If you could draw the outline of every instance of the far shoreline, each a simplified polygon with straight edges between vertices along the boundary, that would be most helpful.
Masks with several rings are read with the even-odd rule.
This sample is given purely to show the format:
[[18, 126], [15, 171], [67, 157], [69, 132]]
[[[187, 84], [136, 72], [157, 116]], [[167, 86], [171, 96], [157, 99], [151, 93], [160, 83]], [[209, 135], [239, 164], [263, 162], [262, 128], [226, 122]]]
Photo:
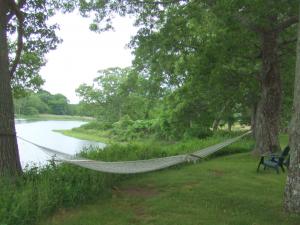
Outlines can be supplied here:
[[26, 120], [33, 121], [37, 120], [38, 121], [49, 120], [68, 121], [80, 121], [87, 122], [95, 120], [96, 119], [92, 117], [82, 116], [64, 115], [46, 114], [39, 114], [35, 115], [15, 115], [15, 119], [20, 120]]

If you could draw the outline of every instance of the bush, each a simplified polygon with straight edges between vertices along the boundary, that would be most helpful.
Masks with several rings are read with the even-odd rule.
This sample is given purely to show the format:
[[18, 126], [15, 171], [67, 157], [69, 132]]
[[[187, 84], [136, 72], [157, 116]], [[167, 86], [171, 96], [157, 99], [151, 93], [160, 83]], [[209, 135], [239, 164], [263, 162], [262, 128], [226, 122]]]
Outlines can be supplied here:
[[113, 123], [113, 129], [118, 130], [123, 130], [128, 129], [128, 127], [132, 125], [134, 123], [128, 115], [123, 116], [118, 122]]
[[185, 131], [184, 135], [184, 139], [194, 138], [198, 138], [201, 139], [206, 138], [213, 135], [213, 133], [210, 129], [196, 126], [189, 128]]
[[112, 124], [96, 121], [86, 124], [81, 127], [82, 129], [91, 130], [101, 130], [110, 131], [111, 137], [112, 137], [119, 141], [130, 141], [135, 139], [144, 138], [149, 138], [154, 137], [160, 140], [173, 140], [188, 139], [197, 138], [202, 139], [213, 135], [213, 133], [210, 129], [206, 127], [202, 127], [196, 124], [191, 127], [187, 128], [183, 127], [181, 129], [173, 127], [168, 120], [164, 119], [137, 120], [132, 120], [128, 115], [124, 115], [119, 121]]
[[81, 126], [80, 128], [88, 130], [107, 130], [112, 128], [112, 124], [108, 122], [100, 121], [92, 121], [88, 123]]

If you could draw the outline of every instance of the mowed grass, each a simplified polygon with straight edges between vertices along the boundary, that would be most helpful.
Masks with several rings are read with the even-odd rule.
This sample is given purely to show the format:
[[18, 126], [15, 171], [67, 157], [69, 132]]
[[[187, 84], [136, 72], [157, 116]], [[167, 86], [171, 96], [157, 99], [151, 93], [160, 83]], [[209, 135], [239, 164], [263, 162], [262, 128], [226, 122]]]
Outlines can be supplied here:
[[274, 170], [268, 170], [255, 173], [259, 158], [255, 158], [249, 153], [241, 153], [233, 155], [206, 160], [195, 164], [188, 164], [161, 171], [133, 176], [113, 189], [110, 198], [98, 200], [95, 195], [96, 202], [76, 209], [62, 210], [47, 221], [40, 223], [40, 225], [146, 225], [152, 224], [165, 225], [230, 225], [300, 225], [300, 215], [290, 215], [285, 213], [283, 209], [283, 198], [286, 175], [282, 173], [277, 175]]
[[107, 136], [105, 131], [87, 130], [81, 131], [83, 130], [79, 130], [79, 128], [74, 128], [76, 129], [66, 130], [54, 130], [67, 136], [73, 137], [79, 139], [85, 140], [102, 142], [107, 144], [113, 142]]

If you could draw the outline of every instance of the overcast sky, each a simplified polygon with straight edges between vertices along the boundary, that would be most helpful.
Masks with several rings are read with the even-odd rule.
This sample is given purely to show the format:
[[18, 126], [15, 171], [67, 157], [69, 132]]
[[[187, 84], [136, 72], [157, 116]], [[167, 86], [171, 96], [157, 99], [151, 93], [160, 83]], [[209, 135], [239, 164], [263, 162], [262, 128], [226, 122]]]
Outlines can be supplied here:
[[60, 25], [59, 37], [63, 38], [63, 43], [59, 44], [56, 50], [50, 52], [47, 56], [48, 63], [42, 68], [41, 73], [46, 82], [42, 88], [54, 94], [61, 93], [67, 97], [71, 103], [77, 103], [80, 99], [75, 95], [75, 90], [80, 84], [85, 83], [91, 84], [92, 80], [97, 76], [97, 70], [104, 69], [111, 67], [125, 67], [130, 66], [133, 58], [131, 54], [131, 50], [125, 47], [137, 30], [133, 25], [133, 19], [120, 17], [114, 20], [115, 31], [104, 32], [99, 34], [89, 30], [90, 19], [84, 18], [76, 13], [64, 15], [59, 15], [52, 19]]

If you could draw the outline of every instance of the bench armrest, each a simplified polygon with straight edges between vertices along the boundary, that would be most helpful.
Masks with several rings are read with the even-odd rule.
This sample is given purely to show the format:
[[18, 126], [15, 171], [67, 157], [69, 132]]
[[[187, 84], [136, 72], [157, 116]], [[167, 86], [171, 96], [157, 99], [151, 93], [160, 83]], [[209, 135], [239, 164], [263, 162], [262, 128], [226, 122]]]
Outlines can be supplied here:
[[262, 154], [261, 157], [279, 157], [282, 155], [278, 153], [265, 153], [267, 154]]

